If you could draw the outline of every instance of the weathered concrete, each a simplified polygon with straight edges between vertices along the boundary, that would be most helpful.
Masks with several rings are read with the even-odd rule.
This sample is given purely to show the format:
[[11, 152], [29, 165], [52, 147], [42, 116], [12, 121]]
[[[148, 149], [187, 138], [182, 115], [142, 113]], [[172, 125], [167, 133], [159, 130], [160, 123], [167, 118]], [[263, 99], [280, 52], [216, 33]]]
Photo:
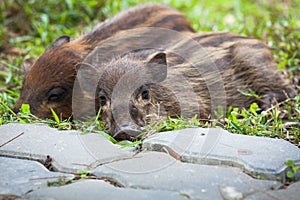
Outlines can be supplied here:
[[74, 176], [69, 174], [48, 171], [41, 163], [34, 161], [2, 157], [0, 157], [0, 174], [1, 179], [0, 184], [0, 194], [12, 194], [20, 196], [25, 194], [28, 192], [42, 188], [47, 188], [47, 182], [52, 181], [58, 181], [59, 177], [64, 177], [68, 180], [74, 178]]
[[[120, 149], [118, 145], [114, 145], [101, 135], [97, 134], [81, 134], [77, 131], [60, 131], [42, 124], [9, 124], [0, 127], [0, 198], [6, 198], [8, 194], [22, 196], [23, 199], [80, 199], [84, 198], [131, 199], [137, 198], [142, 199], [274, 199], [296, 199], [300, 196], [299, 183], [294, 183], [286, 189], [281, 189], [282, 183], [278, 181], [263, 180], [255, 179], [243, 172], [261, 175], [261, 178], [280, 178], [284, 181], [285, 166], [284, 162], [288, 159], [293, 159], [299, 165], [299, 149], [286, 141], [273, 139], [232, 134], [218, 129], [187, 129], [179, 131], [159, 133], [144, 141], [144, 151], [136, 155], [131, 149]], [[46, 187], [48, 181], [58, 180], [59, 176], [64, 174], [57, 172], [50, 172], [38, 162], [20, 159], [44, 160], [48, 154], [53, 158], [52, 166], [61, 172], [75, 172], [79, 169], [91, 170], [92, 173], [100, 178], [107, 178], [125, 187], [119, 188], [99, 180], [85, 180], [59, 187]], [[16, 157], [17, 159], [7, 158], [2, 156]], [[74, 176], [67, 174], [68, 179]]]
[[248, 136], [244, 135], [232, 134], [222, 129], [217, 129], [213, 128], [209, 129], [197, 128], [192, 128], [175, 131], [158, 133], [145, 140], [143, 145], [144, 149], [156, 151], [165, 151], [185, 162], [201, 164], [234, 166], [241, 168], [254, 175], [269, 179], [281, 179], [284, 183], [285, 179], [286, 169], [285, 161], [289, 159], [294, 160], [297, 165], [300, 165], [300, 149], [286, 141], [281, 139], [275, 139], [263, 137]]
[[60, 187], [52, 187], [45, 189], [34, 191], [22, 198], [27, 199], [55, 199], [60, 200], [58, 199], [64, 200], [68, 199], [72, 200], [93, 199], [109, 200], [116, 199], [136, 200], [145, 199], [164, 199], [168, 200], [187, 199], [177, 192], [173, 192], [156, 190], [157, 191], [150, 190], [146, 190], [125, 188], [121, 188], [115, 187], [103, 181], [93, 180], [83, 180], [78, 182]]
[[0, 126], [0, 144], [4, 144], [10, 139], [23, 132], [21, 136], [6, 144], [0, 148], [0, 155], [4, 156], [25, 158], [35, 160], [42, 160], [46, 158], [46, 155], [50, 155], [53, 159], [53, 166], [60, 171], [67, 172], [75, 172], [79, 169], [90, 169], [100, 164], [106, 163], [115, 160], [126, 158], [130, 158], [133, 153], [126, 151], [121, 151], [118, 146], [114, 145], [103, 136], [99, 134], [82, 134], [77, 131], [60, 131], [42, 124], [10, 124], [6, 125]]
[[141, 153], [129, 160], [124, 160], [100, 166], [91, 172], [99, 177], [110, 177], [126, 187], [133, 188], [170, 191], [179, 192], [194, 199], [222, 199], [223, 197], [228, 198], [240, 199], [250, 194], [258, 192], [261, 190], [267, 191], [273, 188], [277, 188], [281, 185], [279, 182], [271, 181], [256, 180], [245, 174], [241, 170], [234, 168], [200, 165], [185, 163], [178, 161], [166, 154], [155, 152], [148, 152], [144, 153]]
[[257, 199], [272, 200], [287, 200], [285, 199], [292, 200], [299, 200], [300, 198], [300, 181], [289, 186], [288, 188], [284, 189], [277, 190], [265, 192], [258, 193], [251, 195], [244, 199], [249, 200]]

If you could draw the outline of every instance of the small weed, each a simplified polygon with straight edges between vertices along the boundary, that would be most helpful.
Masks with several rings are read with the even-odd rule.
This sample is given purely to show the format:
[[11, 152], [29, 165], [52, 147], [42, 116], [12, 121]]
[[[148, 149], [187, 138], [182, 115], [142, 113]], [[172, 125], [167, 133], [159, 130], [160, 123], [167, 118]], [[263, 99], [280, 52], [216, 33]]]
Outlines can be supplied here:
[[83, 170], [81, 169], [76, 171], [78, 172], [76, 173], [80, 174], [80, 178], [82, 179], [87, 178], [90, 173], [91, 172], [87, 170]]
[[[299, 142], [299, 123], [295, 121], [296, 122], [290, 122], [286, 120], [286, 114], [282, 107], [276, 106], [271, 107], [268, 111], [261, 111], [257, 104], [253, 103], [248, 110], [240, 110], [237, 108], [232, 108], [227, 117], [227, 125], [225, 128], [231, 132], [236, 133], [251, 135], [261, 136], [274, 137], [286, 139], [287, 136], [286, 133], [289, 133], [289, 137], [291, 137], [291, 133], [294, 137], [292, 138]], [[283, 108], [289, 102], [287, 102], [282, 104]], [[290, 132], [291, 127], [293, 130], [293, 132]], [[294, 119], [294, 117], [290, 117], [290, 119]]]
[[192, 118], [186, 118], [179, 116], [176, 117], [178, 118], [173, 118], [169, 117], [165, 118], [161, 117], [156, 119], [148, 125], [144, 127], [144, 131], [138, 136], [139, 139], [143, 139], [148, 137], [156, 133], [157, 132], [163, 132], [167, 131], [178, 130], [186, 128], [203, 127], [209, 127], [210, 123], [209, 121], [200, 121], [199, 122], [197, 114]]
[[300, 168], [299, 166], [295, 166], [294, 160], [287, 160], [285, 164], [286, 164], [286, 166], [290, 168], [289, 172], [288, 170], [286, 174], [287, 178], [292, 179], [293, 179], [297, 176], [296, 175], [297, 172]]
[[134, 147], [138, 149], [140, 149], [140, 145], [142, 144], [142, 140], [137, 140], [133, 142], [129, 141], [121, 141], [116, 144], [120, 145], [120, 148], [124, 149], [122, 148]]
[[86, 120], [80, 121], [74, 121], [74, 125], [75, 129], [79, 129], [80, 130], [84, 133], [92, 132], [97, 133], [102, 135], [112, 142], [112, 143], [116, 144], [117, 142], [113, 137], [106, 132], [105, 127], [105, 123], [99, 120], [101, 110], [99, 110], [96, 116], [97, 117], [89, 118], [84, 119]]
[[73, 181], [64, 176], [59, 176], [57, 181], [49, 182], [51, 181], [47, 182], [48, 187], [55, 187], [62, 186], [73, 183]]

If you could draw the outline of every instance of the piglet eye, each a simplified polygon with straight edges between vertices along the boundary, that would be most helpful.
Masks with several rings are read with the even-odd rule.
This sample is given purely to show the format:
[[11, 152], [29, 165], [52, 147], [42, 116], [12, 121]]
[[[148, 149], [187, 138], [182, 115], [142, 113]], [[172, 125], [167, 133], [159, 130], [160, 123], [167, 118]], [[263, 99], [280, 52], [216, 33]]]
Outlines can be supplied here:
[[105, 106], [107, 102], [107, 100], [105, 96], [101, 95], [100, 97], [99, 95], [99, 102], [101, 106]]
[[56, 94], [51, 94], [53, 95], [49, 96], [48, 100], [51, 101], [58, 101], [60, 99], [60, 95]]
[[97, 90], [98, 90], [97, 94], [98, 92], [98, 98], [100, 106], [105, 106], [107, 103], [107, 98], [105, 93], [102, 89], [98, 88]]
[[51, 89], [50, 90], [47, 94], [47, 100], [50, 102], [55, 102], [60, 101], [65, 97], [66, 91], [64, 88], [60, 87], [55, 87]]
[[142, 91], [141, 95], [143, 100], [149, 100], [150, 98], [149, 91], [150, 90], [146, 89]]

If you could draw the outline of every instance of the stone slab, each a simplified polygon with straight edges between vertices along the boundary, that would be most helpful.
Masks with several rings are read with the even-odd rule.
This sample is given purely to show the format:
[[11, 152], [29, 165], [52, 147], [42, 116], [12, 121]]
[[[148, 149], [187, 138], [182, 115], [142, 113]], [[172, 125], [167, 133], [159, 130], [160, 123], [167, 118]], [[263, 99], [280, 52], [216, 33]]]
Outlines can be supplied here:
[[23, 195], [30, 191], [42, 188], [47, 188], [47, 182], [52, 181], [58, 181], [59, 177], [65, 176], [67, 180], [75, 178], [73, 175], [69, 174], [48, 171], [41, 163], [34, 161], [10, 158], [4, 157], [0, 157], [0, 178], [1, 176], [0, 183], [0, 194], [11, 194], [19, 196]]
[[[58, 171], [76, 173], [78, 169], [88, 170], [105, 163], [120, 159], [129, 158], [133, 155], [133, 152], [122, 150], [117, 146], [113, 144], [103, 136], [99, 134], [95, 134], [91, 133], [83, 134], [77, 131], [61, 131], [43, 124], [21, 124], [13, 123], [1, 126], [0, 127], [0, 144], [4, 144], [0, 149], [0, 155], [5, 156], [12, 157], [25, 158], [33, 160], [41, 160], [46, 158], [46, 155], [50, 155], [53, 159], [53, 165]], [[7, 143], [10, 139], [21, 133], [24, 133], [22, 135]]]
[[292, 200], [299, 200], [300, 198], [300, 182], [296, 182], [289, 186], [288, 188], [284, 189], [277, 190], [254, 194], [247, 197], [244, 199], [249, 200], [261, 199], [268, 200], [287, 200], [285, 199]]
[[286, 167], [285, 162], [286, 160], [291, 159], [295, 161], [296, 165], [300, 165], [300, 149], [285, 140], [262, 137], [250, 136], [236, 134], [232, 134], [222, 129], [214, 128], [207, 129], [201, 128], [191, 128], [175, 131], [158, 133], [146, 139], [143, 144], [144, 149], [155, 151], [165, 151], [184, 162], [213, 165], [222, 165], [238, 167], [256, 176], [259, 176], [266, 179], [280, 179], [285, 182]]
[[157, 190], [158, 191], [125, 188], [121, 188], [115, 187], [103, 181], [95, 180], [82, 180], [82, 181], [59, 187], [52, 187], [44, 189], [37, 190], [30, 193], [23, 197], [23, 199], [51, 199], [64, 200], [68, 199], [72, 200], [93, 199], [109, 200], [116, 199], [132, 200], [149, 199], [167, 199], [173, 200], [186, 199], [185, 197], [176, 192], [163, 191]]
[[185, 163], [179, 161], [164, 153], [153, 152], [138, 153], [133, 159], [120, 161], [100, 166], [91, 172], [98, 177], [109, 177], [125, 187], [128, 188], [158, 190], [170, 191], [177, 192], [192, 199], [240, 199], [254, 193], [262, 191], [266, 191], [279, 188], [281, 183], [274, 181], [257, 180], [247, 175], [237, 168], [233, 168]]

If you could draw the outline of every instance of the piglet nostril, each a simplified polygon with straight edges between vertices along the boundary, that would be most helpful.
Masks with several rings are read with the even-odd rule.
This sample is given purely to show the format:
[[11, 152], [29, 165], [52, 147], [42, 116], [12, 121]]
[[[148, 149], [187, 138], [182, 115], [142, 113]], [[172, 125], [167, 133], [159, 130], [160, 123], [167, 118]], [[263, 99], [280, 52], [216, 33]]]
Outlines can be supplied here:
[[140, 134], [142, 131], [142, 129], [138, 126], [134, 124], [127, 122], [121, 124], [116, 128], [116, 132], [113, 137], [117, 139], [122, 140], [126, 139], [131, 140], [136, 136]]
[[118, 126], [122, 129], [123, 128], [130, 127], [133, 125], [131, 123], [127, 122], [123, 123]]

